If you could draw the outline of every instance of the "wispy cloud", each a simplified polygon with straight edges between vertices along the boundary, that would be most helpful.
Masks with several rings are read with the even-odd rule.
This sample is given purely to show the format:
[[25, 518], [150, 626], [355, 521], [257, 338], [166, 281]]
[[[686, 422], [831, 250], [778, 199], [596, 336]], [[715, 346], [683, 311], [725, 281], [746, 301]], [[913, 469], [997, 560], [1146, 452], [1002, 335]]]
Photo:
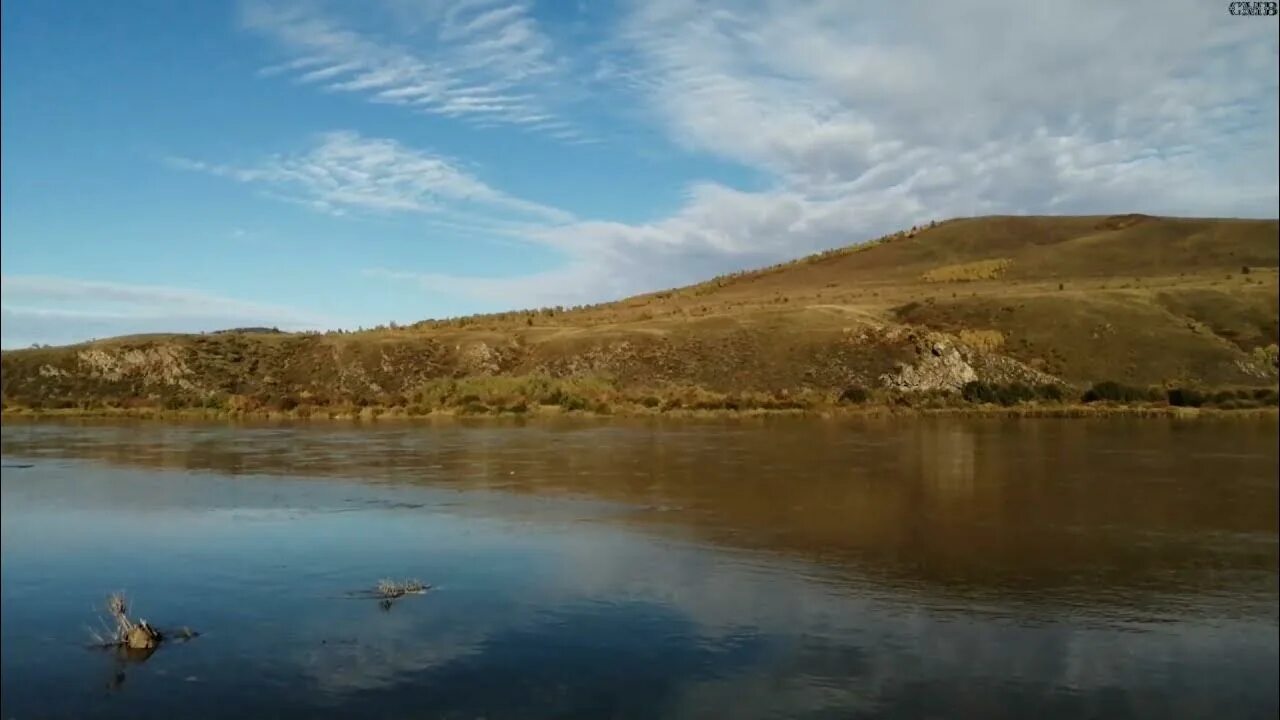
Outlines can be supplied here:
[[316, 330], [342, 326], [343, 321], [278, 305], [246, 301], [192, 289], [142, 284], [130, 284], [41, 275], [0, 275], [0, 308], [3, 314], [0, 342], [5, 348], [22, 347], [35, 343], [58, 344], [131, 333], [207, 331], [239, 326], [274, 326], [290, 330]]
[[[836, 1], [782, 6], [770, 3], [688, 3], [659, 0], [641, 5], [625, 24], [625, 35], [645, 73], [645, 96], [673, 136], [688, 146], [765, 170], [788, 184], [812, 188], [853, 181], [874, 172], [884, 176], [941, 164], [960, 166], [952, 185], [965, 183], [966, 168], [990, 169], [981, 156], [1007, 151], [1029, 158], [1041, 152], [1104, 169], [1133, 159], [1149, 148], [1220, 140], [1232, 128], [1249, 131], [1256, 140], [1274, 136], [1265, 98], [1275, 94], [1275, 34], [1269, 30], [1236, 22], [1219, 7], [1194, 2], [1041, 4], [1014, 10], [1001, 1], [946, 8], [911, 1], [869, 10]], [[1070, 182], [1051, 166], [1040, 185]], [[1013, 193], [1009, 187], [994, 187], [991, 194]], [[961, 23], [972, 15], [990, 22]], [[1005, 28], [993, 40], [991, 27]]]
[[[591, 138], [554, 110], [553, 89], [564, 64], [555, 58], [553, 45], [524, 2], [464, 2], [445, 8], [431, 2], [398, 6], [401, 34], [409, 37], [396, 39], [360, 32], [314, 6], [286, 5], [260, 0], [243, 5], [243, 24], [269, 38], [293, 58], [262, 70], [266, 76], [284, 76], [331, 91], [357, 94], [373, 102], [395, 105], [483, 125], [502, 124], [517, 126], [570, 143], [591, 142]], [[375, 13], [378, 7], [364, 4], [361, 9]]]
[[261, 187], [265, 192], [284, 200], [299, 203], [319, 211], [340, 215], [352, 211], [403, 212], [470, 217], [474, 223], [492, 223], [503, 218], [554, 223], [571, 221], [572, 215], [562, 210], [508, 195], [484, 183], [448, 158], [407, 147], [390, 139], [368, 138], [346, 130], [319, 135], [310, 150], [296, 155], [276, 155], [247, 168], [172, 157], [171, 163], [180, 168], [205, 172]]
[[[655, 0], [632, 5], [598, 70], [597, 81], [616, 82], [683, 148], [740, 164], [771, 179], [768, 188], [747, 192], [711, 182], [693, 182], [685, 205], [669, 216], [644, 223], [583, 221], [528, 235], [566, 251], [566, 268], [598, 298], [660, 288], [712, 274], [858, 241], [930, 219], [993, 213], [1100, 213], [1139, 211], [1159, 214], [1274, 217], [1280, 191], [1277, 137], [1277, 38], [1272, 25], [1231, 17], [1222, 6], [1195, 1], [1040, 3], [1015, 8], [995, 0], [952, 6], [910, 1], [871, 7], [835, 0], [801, 3]], [[429, 275], [407, 278], [426, 287], [522, 304], [521, 293], [555, 296], [555, 273], [506, 280]], [[568, 299], [584, 294], [578, 285], [560, 291]]]

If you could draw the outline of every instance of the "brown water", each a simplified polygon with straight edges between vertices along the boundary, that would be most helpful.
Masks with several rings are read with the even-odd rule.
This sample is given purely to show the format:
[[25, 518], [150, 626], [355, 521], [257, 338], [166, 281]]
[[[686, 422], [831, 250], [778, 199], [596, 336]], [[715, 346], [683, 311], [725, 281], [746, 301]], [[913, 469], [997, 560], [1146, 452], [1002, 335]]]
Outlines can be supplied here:
[[[3, 442], [3, 469], [3, 616], [2, 715], [6, 717], [1028, 717], [1275, 717], [1278, 707], [1278, 432], [1275, 421], [1183, 422], [1164, 420], [940, 420], [833, 422], [780, 419], [767, 421], [247, 426], [131, 424], [5, 424]], [[205, 634], [133, 664], [82, 647], [94, 603], [123, 586], [150, 621], [192, 625]], [[386, 576], [416, 576], [437, 588], [390, 607], [344, 597]]]

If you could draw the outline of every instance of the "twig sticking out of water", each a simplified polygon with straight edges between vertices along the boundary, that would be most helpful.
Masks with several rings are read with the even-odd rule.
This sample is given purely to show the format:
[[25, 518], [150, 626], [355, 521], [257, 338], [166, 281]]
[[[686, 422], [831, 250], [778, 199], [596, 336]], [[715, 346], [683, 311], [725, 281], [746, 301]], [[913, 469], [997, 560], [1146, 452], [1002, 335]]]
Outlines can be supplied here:
[[[128, 615], [128, 600], [122, 591], [107, 596], [106, 607], [110, 620], [100, 619], [101, 632], [89, 631], [99, 647], [107, 648], [111, 647], [135, 650], [153, 650], [167, 637], [142, 618], [135, 622]], [[185, 626], [174, 633], [175, 638], [185, 640], [195, 637], [198, 634]]]
[[416, 580], [406, 580], [402, 582], [388, 579], [379, 580], [375, 589], [375, 596], [385, 600], [397, 599], [410, 594], [424, 594], [430, 587]]

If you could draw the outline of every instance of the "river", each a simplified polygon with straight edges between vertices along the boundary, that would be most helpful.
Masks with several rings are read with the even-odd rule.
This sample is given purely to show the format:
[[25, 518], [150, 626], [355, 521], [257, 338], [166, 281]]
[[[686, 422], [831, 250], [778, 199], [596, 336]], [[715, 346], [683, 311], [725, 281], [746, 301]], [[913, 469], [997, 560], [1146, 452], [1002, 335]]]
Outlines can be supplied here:
[[[6, 422], [2, 431], [0, 713], [6, 718], [278, 717], [283, 718], [951, 718], [1274, 718], [1278, 710], [1278, 475], [1280, 463], [1275, 420], [1070, 419], [1017, 420], [934, 418], [832, 421], [774, 418], [712, 421], [616, 420], [272, 425]], [[145, 659], [86, 647], [108, 592], [126, 590], [134, 613], [161, 627], [187, 625], [202, 633], [190, 642], [167, 642]], [[417, 578], [432, 589], [385, 604], [355, 594], [383, 578]]]

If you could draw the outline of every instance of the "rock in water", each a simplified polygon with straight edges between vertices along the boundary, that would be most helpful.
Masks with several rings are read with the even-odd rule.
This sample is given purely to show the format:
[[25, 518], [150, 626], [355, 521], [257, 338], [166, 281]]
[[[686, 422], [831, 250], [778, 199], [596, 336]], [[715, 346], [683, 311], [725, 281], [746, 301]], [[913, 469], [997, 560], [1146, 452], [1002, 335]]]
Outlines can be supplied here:
[[141, 622], [133, 627], [128, 633], [126, 639], [126, 644], [129, 649], [142, 650], [155, 648], [158, 644], [160, 640], [160, 634], [153, 628], [144, 622]]

